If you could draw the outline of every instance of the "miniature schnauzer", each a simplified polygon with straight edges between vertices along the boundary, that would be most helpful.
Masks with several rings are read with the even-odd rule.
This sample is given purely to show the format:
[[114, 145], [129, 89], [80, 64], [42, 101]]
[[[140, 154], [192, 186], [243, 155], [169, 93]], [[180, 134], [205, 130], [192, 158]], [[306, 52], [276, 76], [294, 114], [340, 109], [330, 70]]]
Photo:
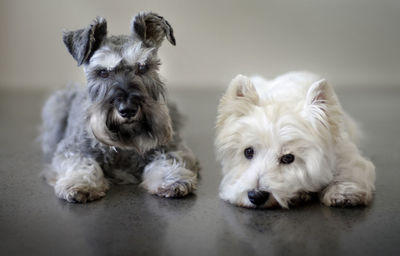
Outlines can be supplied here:
[[217, 154], [222, 166], [223, 177], [220, 187], [220, 197], [230, 203], [245, 207], [256, 208], [265, 208], [279, 206], [285, 208], [310, 199], [310, 193], [319, 194], [321, 202], [328, 206], [339, 206], [343, 207], [370, 204], [373, 195], [375, 179], [375, 167], [369, 160], [362, 156], [356, 145], [357, 139], [357, 126], [344, 111], [332, 87], [323, 79], [317, 75], [305, 72], [292, 72], [268, 81], [260, 77], [248, 78], [239, 74], [232, 82], [221, 100], [218, 110], [216, 145]]
[[141, 12], [131, 21], [131, 35], [107, 36], [107, 24], [105, 18], [97, 17], [90, 26], [80, 30], [64, 32], [63, 40], [69, 52], [79, 65], [83, 65], [87, 80], [87, 88], [70, 88], [56, 92], [46, 101], [42, 114], [43, 119], [42, 148], [45, 156], [51, 163], [45, 173], [45, 178], [54, 188], [56, 196], [71, 202], [83, 203], [104, 197], [110, 182], [121, 183], [134, 183], [140, 180], [141, 186], [151, 193], [163, 197], [182, 197], [192, 192], [196, 187], [198, 176], [199, 165], [191, 150], [184, 145], [179, 134], [181, 119], [175, 106], [167, 102], [165, 87], [159, 75], [160, 60], [157, 55], [158, 49], [165, 37], [172, 45], [176, 45], [172, 27], [163, 17], [151, 12]]

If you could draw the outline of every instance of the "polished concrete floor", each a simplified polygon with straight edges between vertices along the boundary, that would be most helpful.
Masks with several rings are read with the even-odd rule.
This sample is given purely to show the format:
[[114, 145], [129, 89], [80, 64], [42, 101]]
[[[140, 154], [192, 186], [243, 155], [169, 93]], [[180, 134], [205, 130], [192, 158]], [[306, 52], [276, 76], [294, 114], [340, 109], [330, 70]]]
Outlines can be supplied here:
[[343, 87], [337, 91], [344, 106], [363, 126], [366, 136], [360, 148], [377, 166], [376, 196], [372, 205], [365, 208], [341, 209], [325, 207], [316, 202], [288, 210], [252, 210], [235, 207], [218, 199], [217, 194], [220, 177], [219, 167], [214, 158], [213, 140], [216, 106], [222, 91], [216, 90], [193, 91], [187, 90], [173, 90], [171, 94], [187, 117], [187, 123], [184, 135], [188, 144], [199, 157], [202, 167], [202, 179], [198, 190], [195, 194], [183, 199], [165, 199], [149, 195], [134, 185], [113, 186], [104, 199], [87, 204], [71, 204], [56, 198], [52, 189], [40, 179], [39, 174], [42, 168], [40, 147], [36, 140], [40, 122], [40, 108], [47, 93], [0, 91], [0, 255], [206, 255], [400, 255], [400, 89], [351, 89]]

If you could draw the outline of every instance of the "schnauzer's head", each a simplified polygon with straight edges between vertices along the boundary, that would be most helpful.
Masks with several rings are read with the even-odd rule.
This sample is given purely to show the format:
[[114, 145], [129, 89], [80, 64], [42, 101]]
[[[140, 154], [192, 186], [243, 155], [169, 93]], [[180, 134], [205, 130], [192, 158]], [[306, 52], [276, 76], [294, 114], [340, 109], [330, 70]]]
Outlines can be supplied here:
[[172, 134], [171, 122], [164, 96], [165, 91], [163, 83], [158, 74], [160, 62], [157, 56], [157, 52], [165, 36], [171, 44], [176, 45], [172, 27], [163, 17], [151, 12], [142, 12], [133, 18], [130, 35], [111, 36], [107, 37], [107, 24], [105, 18], [97, 17], [90, 26], [80, 30], [64, 32], [63, 40], [69, 51], [79, 65], [83, 65], [87, 80], [88, 99], [90, 103], [88, 107], [88, 122], [94, 136], [100, 141], [105, 144], [125, 149], [135, 149], [139, 152], [145, 152], [159, 145], [165, 144], [170, 141]]
[[239, 75], [231, 83], [220, 103], [218, 111], [216, 146], [217, 154], [223, 168], [223, 178], [220, 188], [220, 197], [232, 203], [246, 207], [270, 207], [279, 205], [286, 208], [300, 195], [309, 192], [317, 192], [332, 179], [332, 146], [338, 128], [335, 124], [338, 106], [335, 94], [324, 80], [301, 81], [302, 85], [296, 84], [300, 81], [289, 81], [281, 83], [275, 89], [264, 89], [270, 85], [265, 84], [260, 87], [247, 77]]

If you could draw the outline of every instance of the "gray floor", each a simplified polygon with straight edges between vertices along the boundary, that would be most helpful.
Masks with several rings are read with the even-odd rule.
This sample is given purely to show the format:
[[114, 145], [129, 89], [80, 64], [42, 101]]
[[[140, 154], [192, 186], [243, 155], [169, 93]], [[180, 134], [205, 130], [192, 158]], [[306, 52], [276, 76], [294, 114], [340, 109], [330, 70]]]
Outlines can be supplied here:
[[384, 89], [358, 90], [343, 88], [338, 92], [344, 107], [363, 124], [366, 139], [361, 146], [366, 155], [371, 158], [377, 167], [376, 195], [373, 204], [366, 208], [342, 209], [331, 209], [314, 202], [307, 205], [289, 210], [249, 210], [229, 205], [217, 198], [220, 175], [218, 165], [214, 160], [213, 147], [213, 129], [218, 99], [222, 92], [216, 90], [194, 91], [171, 91], [188, 118], [184, 137], [202, 162], [202, 181], [196, 194], [183, 199], [164, 199], [149, 195], [135, 185], [113, 186], [104, 199], [88, 204], [70, 204], [56, 198], [51, 188], [38, 177], [42, 167], [40, 147], [35, 140], [40, 122], [40, 109], [46, 93], [21, 93], [0, 91], [0, 255], [292, 255], [400, 255], [400, 172], [399, 168], [400, 138], [400, 89]]

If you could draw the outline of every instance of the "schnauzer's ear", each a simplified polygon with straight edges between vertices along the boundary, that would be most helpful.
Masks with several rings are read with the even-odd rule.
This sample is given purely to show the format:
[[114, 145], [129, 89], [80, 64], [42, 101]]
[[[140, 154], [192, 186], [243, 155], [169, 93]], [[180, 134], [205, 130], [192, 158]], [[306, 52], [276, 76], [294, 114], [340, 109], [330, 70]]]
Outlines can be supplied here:
[[151, 12], [141, 12], [136, 15], [133, 19], [131, 27], [133, 34], [140, 38], [144, 42], [146, 46], [151, 47], [160, 47], [165, 36], [172, 45], [176, 45], [176, 43], [172, 28], [168, 21], [163, 18], [163, 17]]
[[232, 98], [237, 99], [247, 99], [256, 104], [259, 102], [259, 96], [253, 83], [249, 77], [239, 74], [232, 80], [229, 86], [228, 91], [228, 92]]
[[63, 40], [65, 45], [70, 53], [77, 62], [78, 66], [88, 61], [94, 52], [97, 50], [107, 33], [107, 24], [105, 19], [101, 17], [97, 17], [89, 26], [83, 29], [78, 30], [74, 31], [67, 31], [63, 33]]

